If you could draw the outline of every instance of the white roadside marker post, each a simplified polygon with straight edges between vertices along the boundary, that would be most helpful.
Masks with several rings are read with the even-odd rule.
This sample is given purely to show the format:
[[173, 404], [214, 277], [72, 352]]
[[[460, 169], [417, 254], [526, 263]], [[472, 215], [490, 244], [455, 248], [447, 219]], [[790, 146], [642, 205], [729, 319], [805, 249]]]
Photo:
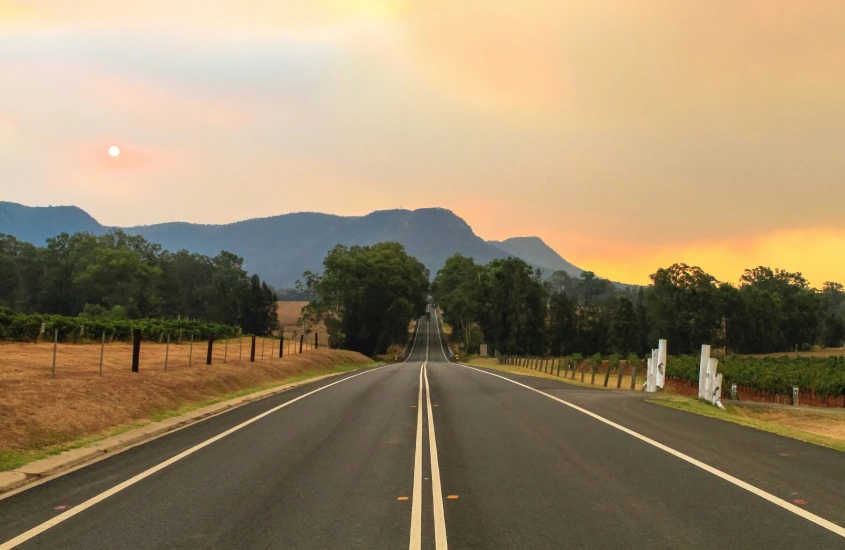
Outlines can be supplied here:
[[704, 344], [702, 346], [700, 363], [698, 397], [701, 399], [705, 398], [705, 394], [704, 381], [707, 368], [710, 357], [711, 349], [711, 345]]
[[660, 339], [659, 342], [657, 354], [656, 375], [656, 388], [662, 391], [665, 385], [665, 376], [667, 361], [667, 341], [664, 339]]

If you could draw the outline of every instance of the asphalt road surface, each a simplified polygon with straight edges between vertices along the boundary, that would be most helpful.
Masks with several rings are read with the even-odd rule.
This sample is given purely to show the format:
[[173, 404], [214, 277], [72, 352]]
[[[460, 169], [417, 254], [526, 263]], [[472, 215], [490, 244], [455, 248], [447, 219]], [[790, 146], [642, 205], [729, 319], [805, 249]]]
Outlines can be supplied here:
[[845, 454], [645, 402], [642, 394], [585, 389], [558, 382], [463, 366], [446, 357], [435, 316], [422, 320], [407, 361], [308, 384], [209, 419], [0, 500], [0, 549], [229, 548], [315, 549], [472, 548], [499, 549], [590, 548], [845, 548]]

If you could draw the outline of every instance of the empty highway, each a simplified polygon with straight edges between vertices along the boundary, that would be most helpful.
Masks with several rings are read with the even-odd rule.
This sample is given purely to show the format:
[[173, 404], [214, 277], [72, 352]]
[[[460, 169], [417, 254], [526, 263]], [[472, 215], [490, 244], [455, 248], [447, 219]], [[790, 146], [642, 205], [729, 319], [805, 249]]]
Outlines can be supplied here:
[[0, 500], [0, 549], [203, 548], [242, 549], [424, 548], [428, 549], [663, 548], [845, 548], [845, 454], [831, 450], [644, 402], [641, 394], [576, 387], [559, 382], [464, 366], [447, 357], [434, 314], [429, 322], [423, 318], [406, 361], [321, 380], [221, 414]]

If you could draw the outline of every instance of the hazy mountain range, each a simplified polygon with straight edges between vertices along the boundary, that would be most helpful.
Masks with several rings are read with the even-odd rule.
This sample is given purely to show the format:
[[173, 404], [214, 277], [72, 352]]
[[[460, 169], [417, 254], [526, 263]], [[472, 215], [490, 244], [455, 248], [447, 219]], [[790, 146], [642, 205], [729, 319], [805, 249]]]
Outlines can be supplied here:
[[[441, 268], [447, 258], [457, 252], [473, 258], [480, 263], [486, 263], [496, 258], [518, 257], [549, 274], [556, 270], [564, 270], [574, 276], [579, 276], [582, 270], [568, 262], [537, 237], [518, 237], [500, 241], [485, 241], [476, 235], [464, 220], [450, 211], [442, 208], [426, 208], [415, 210], [395, 210], [377, 211], [367, 215], [348, 217], [308, 212], [288, 214], [219, 225], [208, 225], [177, 222], [122, 228], [130, 234], [139, 234], [171, 251], [183, 249], [212, 256], [224, 249], [243, 257], [245, 269], [258, 274], [269, 283], [280, 288], [292, 287], [305, 270], [320, 271], [325, 253], [337, 244], [352, 245], [369, 245], [384, 241], [397, 241], [404, 245], [407, 251], [425, 264], [433, 275]], [[44, 246], [45, 240], [62, 232], [73, 233], [83, 231], [98, 235], [113, 229], [102, 225], [80, 208], [73, 206], [30, 207], [8, 202], [0, 202], [0, 232], [40, 246]]]

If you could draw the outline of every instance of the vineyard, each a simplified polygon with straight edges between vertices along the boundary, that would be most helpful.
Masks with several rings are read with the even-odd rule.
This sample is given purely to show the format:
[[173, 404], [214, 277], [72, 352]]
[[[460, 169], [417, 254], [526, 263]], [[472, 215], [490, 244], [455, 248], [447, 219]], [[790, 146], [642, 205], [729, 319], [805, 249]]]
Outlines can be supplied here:
[[[781, 399], [788, 401], [794, 386], [799, 387], [802, 396], [811, 399], [818, 399], [828, 404], [831, 397], [835, 400], [845, 395], [845, 357], [763, 357], [730, 356], [719, 359], [718, 369], [723, 375], [723, 396], [729, 395], [731, 384], [737, 384], [739, 390], [773, 401]], [[699, 356], [670, 356], [668, 360], [666, 374], [669, 378], [693, 385], [698, 382], [700, 360]]]
[[108, 341], [122, 341], [131, 339], [133, 329], [141, 329], [143, 339], [160, 341], [167, 338], [178, 339], [192, 336], [197, 339], [206, 339], [211, 333], [216, 338], [225, 338], [235, 336], [238, 332], [238, 327], [220, 324], [183, 320], [139, 319], [126, 319], [116, 320], [88, 317], [67, 317], [59, 315], [25, 314], [14, 313], [9, 310], [0, 309], [0, 339], [23, 342], [37, 340], [41, 335], [42, 323], [44, 327], [43, 339], [52, 340], [58, 330], [58, 342], [82, 342], [100, 339], [104, 332]]

